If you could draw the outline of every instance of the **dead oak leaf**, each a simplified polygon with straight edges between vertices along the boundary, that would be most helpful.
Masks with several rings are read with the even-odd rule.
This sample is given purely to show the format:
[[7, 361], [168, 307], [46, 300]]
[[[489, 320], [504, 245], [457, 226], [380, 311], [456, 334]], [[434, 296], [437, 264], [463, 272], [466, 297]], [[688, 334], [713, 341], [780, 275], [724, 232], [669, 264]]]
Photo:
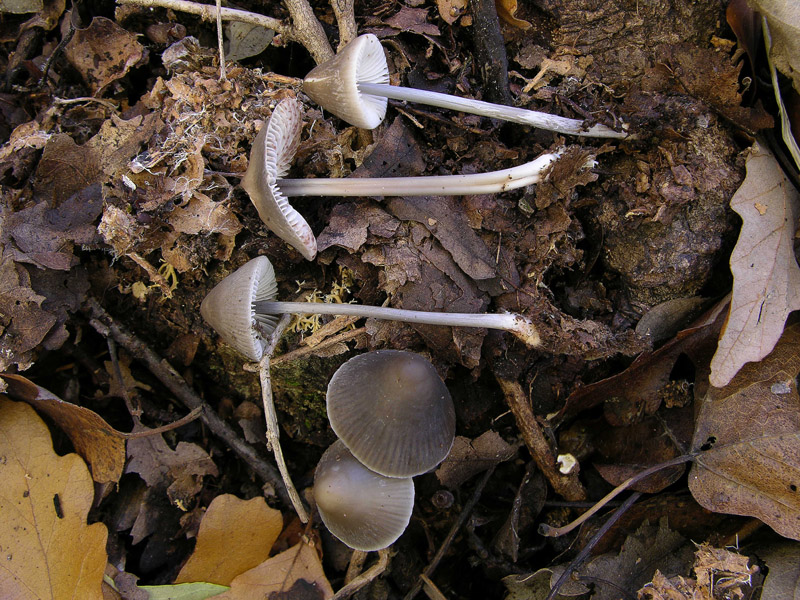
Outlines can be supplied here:
[[18, 400], [22, 400], [50, 417], [67, 435], [78, 453], [90, 466], [93, 480], [99, 483], [117, 482], [122, 474], [126, 459], [124, 434], [114, 429], [96, 413], [84, 407], [66, 402], [24, 377], [12, 374], [0, 374], [7, 384], [9, 395]]
[[264, 562], [268, 556], [283, 527], [283, 519], [280, 511], [268, 507], [263, 497], [257, 497], [246, 501], [229, 494], [216, 496], [209, 506], [201, 522], [194, 552], [179, 573], [175, 583], [202, 581], [222, 585], [230, 585], [234, 578]]
[[3, 558], [3, 567], [0, 571], [0, 587], [3, 597], [18, 600], [34, 600], [72, 598], [99, 600], [103, 598], [101, 587], [107, 559], [105, 548], [107, 533], [105, 526], [98, 523], [87, 526], [86, 519], [94, 498], [94, 489], [86, 466], [77, 454], [59, 456], [54, 453], [48, 428], [29, 405], [0, 398], [0, 485], [0, 546]]
[[333, 596], [333, 590], [324, 573], [319, 556], [311, 545], [301, 542], [240, 575], [233, 580], [229, 591], [214, 597], [220, 600], [261, 600], [265, 598], [301, 598], [311, 600], [324, 600]]
[[719, 387], [726, 386], [745, 363], [758, 361], [770, 353], [781, 335], [787, 316], [791, 311], [800, 309], [800, 269], [796, 261], [793, 248], [794, 230], [800, 216], [800, 196], [786, 177], [771, 152], [755, 143], [747, 159], [747, 174], [744, 182], [731, 200], [731, 206], [743, 219], [742, 229], [730, 259], [734, 282], [729, 316], [711, 365], [710, 384]]
[[800, 539], [800, 401], [797, 388], [797, 377], [800, 372], [800, 323], [789, 326], [770, 355], [760, 362], [746, 365], [725, 388], [709, 387], [697, 415], [692, 447], [694, 452], [699, 452], [689, 476], [689, 488], [696, 500], [705, 508], [717, 512], [753, 516], [760, 519], [785, 537]]

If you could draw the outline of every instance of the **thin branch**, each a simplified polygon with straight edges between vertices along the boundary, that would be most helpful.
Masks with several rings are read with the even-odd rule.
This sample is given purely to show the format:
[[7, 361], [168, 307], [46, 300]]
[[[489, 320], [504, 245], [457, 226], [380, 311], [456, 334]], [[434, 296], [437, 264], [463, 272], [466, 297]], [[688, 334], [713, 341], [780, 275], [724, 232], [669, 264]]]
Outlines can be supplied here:
[[222, 6], [221, 5], [221, 0], [216, 0], [216, 14], [217, 36], [220, 66], [220, 73], [219, 78], [221, 82], [227, 80], [226, 71], [224, 44], [221, 13]]
[[330, 0], [338, 25], [339, 37], [339, 42], [337, 48], [338, 51], [357, 36], [357, 26], [354, 14], [354, 4], [353, 0]]
[[[187, 0], [118, 0], [119, 4], [135, 5], [152, 8], [156, 7], [165, 8], [197, 15], [206, 21], [213, 22], [216, 18], [217, 11], [215, 5], [207, 5]], [[261, 26], [274, 31], [290, 39], [294, 39], [292, 35], [291, 26], [280, 20], [274, 18], [243, 10], [222, 7], [219, 13], [222, 21], [237, 21]]]
[[298, 516], [303, 523], [307, 523], [310, 518], [292, 481], [286, 465], [279, 439], [280, 434], [271, 386], [270, 358], [278, 341], [291, 320], [291, 315], [283, 315], [273, 331], [265, 348], [263, 357], [259, 363], [259, 377], [262, 390], [262, 400], [265, 414], [267, 442], [273, 453], [280, 473], [287, 490], [290, 499]]
[[375, 579], [385, 571], [388, 565], [390, 553], [389, 548], [378, 550], [378, 561], [366, 571], [354, 578], [331, 597], [331, 600], [344, 600], [348, 598], [357, 591]]
[[87, 307], [92, 317], [91, 324], [100, 334], [114, 339], [118, 344], [126, 349], [132, 357], [146, 365], [149, 369], [175, 396], [183, 405], [192, 410], [199, 408], [202, 412], [200, 418], [213, 434], [222, 440], [243, 460], [250, 466], [259, 478], [273, 486], [282, 502], [287, 506], [292, 506], [288, 493], [276, 468], [261, 458], [252, 446], [245, 441], [224, 421], [189, 387], [185, 381], [166, 360], [162, 358], [123, 326], [115, 321], [94, 299], [90, 298], [87, 302]]
[[421, 576], [404, 598], [404, 600], [412, 600], [424, 586], [424, 579], [421, 577], [430, 578], [452, 543], [459, 530], [463, 527], [472, 511], [477, 503], [485, 487], [495, 470], [497, 463], [495, 463], [485, 472], [468, 502], [464, 506], [456, 521], [452, 526], [442, 544], [433, 558], [423, 572]]

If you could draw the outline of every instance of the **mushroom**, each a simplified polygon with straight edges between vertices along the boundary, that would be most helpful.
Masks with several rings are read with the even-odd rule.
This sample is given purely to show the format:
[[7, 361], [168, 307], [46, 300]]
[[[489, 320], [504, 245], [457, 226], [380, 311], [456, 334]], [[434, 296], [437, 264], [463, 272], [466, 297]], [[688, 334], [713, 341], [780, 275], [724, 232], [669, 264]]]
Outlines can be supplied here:
[[313, 490], [315, 502], [323, 522], [330, 532], [351, 548], [363, 551], [379, 550], [390, 545], [403, 533], [409, 522], [414, 502], [414, 486], [412, 478], [389, 478], [373, 472], [358, 461], [341, 441], [337, 441], [325, 451], [316, 469]]
[[539, 334], [530, 319], [515, 313], [460, 313], [432, 312], [350, 304], [336, 304], [301, 302], [279, 302], [273, 300], [278, 293], [274, 270], [268, 258], [261, 256], [253, 259], [226, 277], [213, 288], [202, 302], [200, 311], [205, 320], [217, 331], [224, 341], [252, 360], [260, 360], [263, 354], [266, 341], [274, 328], [276, 316], [284, 314], [318, 314], [355, 316], [436, 325], [488, 328], [509, 331], [531, 348], [540, 345]]
[[297, 179], [280, 179], [288, 170], [298, 144], [302, 122], [302, 111], [300, 103], [296, 99], [286, 98], [277, 105], [267, 124], [262, 129], [254, 142], [247, 171], [241, 183], [248, 193], [262, 220], [276, 234], [310, 260], [316, 255], [316, 241], [310, 228], [301, 215], [290, 206], [287, 196], [385, 196], [456, 195], [498, 193], [538, 183], [545, 178], [549, 168], [560, 155], [560, 151], [545, 154], [532, 161], [512, 168], [491, 172], [463, 175], [375, 178]]
[[343, 364], [331, 378], [327, 391], [327, 413], [332, 429], [357, 459], [371, 470], [388, 477], [411, 477], [430, 471], [446, 457], [453, 445], [455, 433], [455, 411], [449, 391], [431, 363], [419, 354], [397, 350], [379, 350], [355, 356]]
[[381, 44], [374, 34], [365, 34], [356, 38], [339, 51], [336, 56], [319, 64], [307, 74], [303, 83], [303, 91], [321, 107], [351, 124], [361, 128], [374, 129], [384, 120], [388, 98], [425, 104], [528, 125], [570, 135], [612, 138], [624, 138], [628, 136], [626, 131], [619, 132], [599, 123], [586, 129], [582, 121], [539, 112], [423, 90], [390, 85], [387, 62]]

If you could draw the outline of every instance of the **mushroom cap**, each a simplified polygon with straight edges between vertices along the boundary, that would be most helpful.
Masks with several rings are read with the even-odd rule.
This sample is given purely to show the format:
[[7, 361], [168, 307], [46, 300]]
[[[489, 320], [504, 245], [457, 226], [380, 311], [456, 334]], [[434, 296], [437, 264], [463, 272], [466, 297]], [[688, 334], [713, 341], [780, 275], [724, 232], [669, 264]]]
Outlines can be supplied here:
[[350, 42], [333, 58], [318, 65], [308, 73], [303, 82], [303, 91], [321, 107], [354, 126], [367, 129], [374, 129], [382, 122], [385, 116], [388, 100], [384, 97], [362, 94], [357, 87], [359, 82], [389, 84], [389, 72], [383, 49], [377, 37], [372, 34], [365, 34], [357, 37]]
[[322, 520], [330, 532], [351, 548], [364, 551], [378, 550], [389, 546], [403, 533], [409, 522], [414, 502], [414, 487], [412, 478], [390, 478], [375, 473], [356, 460], [340, 439], [325, 451], [317, 467], [314, 479], [314, 497]]
[[358, 460], [373, 471], [389, 477], [410, 477], [430, 471], [447, 456], [453, 444], [455, 432], [455, 411], [449, 391], [430, 362], [418, 354], [395, 350], [380, 350], [359, 355], [349, 360], [339, 368], [330, 380], [327, 391], [327, 412], [333, 430]]
[[269, 120], [261, 129], [253, 142], [247, 171], [241, 181], [241, 185], [247, 192], [261, 219], [270, 230], [297, 250], [308, 260], [312, 260], [316, 255], [317, 247], [315, 236], [306, 221], [289, 203], [278, 187], [277, 180], [287, 174], [298, 146], [302, 127], [302, 106], [295, 98], [285, 98], [278, 103]]
[[203, 317], [217, 332], [224, 341], [251, 360], [258, 361], [262, 358], [267, 339], [275, 328], [278, 317], [266, 315], [256, 315], [252, 303], [258, 300], [273, 300], [277, 295], [277, 285], [273, 266], [267, 257], [261, 256], [249, 261], [219, 282], [208, 294], [201, 303], [200, 312]]

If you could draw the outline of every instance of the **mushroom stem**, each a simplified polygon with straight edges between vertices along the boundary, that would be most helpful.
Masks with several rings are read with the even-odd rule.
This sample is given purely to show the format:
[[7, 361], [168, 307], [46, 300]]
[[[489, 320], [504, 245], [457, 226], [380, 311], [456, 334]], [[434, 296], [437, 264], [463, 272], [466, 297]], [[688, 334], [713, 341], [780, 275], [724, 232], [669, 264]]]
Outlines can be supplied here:
[[560, 151], [543, 155], [530, 162], [503, 170], [481, 173], [461, 175], [375, 178], [299, 179], [277, 179], [277, 185], [283, 196], [379, 196], [466, 195], [496, 193], [511, 190], [538, 183], [542, 180], [547, 169], [560, 155]]
[[352, 315], [363, 317], [423, 324], [465, 327], [480, 327], [508, 331], [514, 334], [528, 345], [534, 347], [541, 343], [538, 333], [530, 320], [520, 315], [509, 313], [496, 313], [492, 314], [432, 312], [383, 307], [348, 304], [264, 301], [254, 301], [253, 308], [256, 314], [307, 314]]
[[627, 131], [616, 131], [602, 124], [598, 124], [585, 129], [583, 121], [515, 107], [497, 104], [430, 91], [381, 83], [359, 82], [358, 87], [359, 92], [366, 95], [377, 96], [397, 100], [424, 104], [532, 126], [565, 134], [589, 137], [614, 138], [627, 138]]

